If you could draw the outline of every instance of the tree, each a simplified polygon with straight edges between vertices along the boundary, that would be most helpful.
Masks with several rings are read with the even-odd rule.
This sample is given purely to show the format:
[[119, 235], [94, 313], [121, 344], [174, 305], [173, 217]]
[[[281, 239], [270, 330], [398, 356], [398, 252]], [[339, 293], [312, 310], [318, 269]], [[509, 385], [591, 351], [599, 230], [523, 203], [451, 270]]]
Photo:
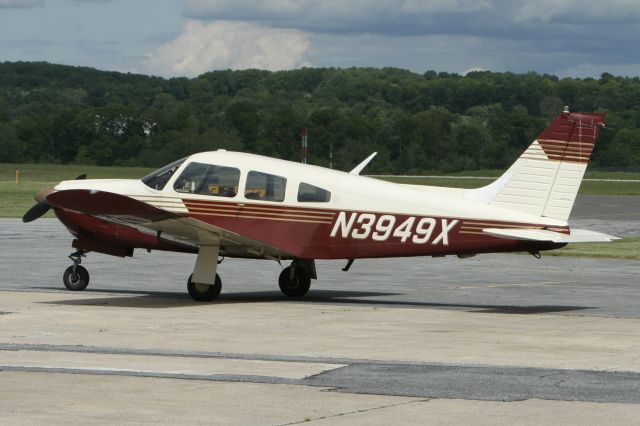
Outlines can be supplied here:
[[4, 123], [0, 123], [0, 163], [19, 163], [25, 161], [25, 145], [17, 138], [15, 130], [11, 125]]
[[47, 150], [47, 140], [46, 136], [50, 130], [50, 122], [40, 117], [27, 117], [18, 123], [16, 127], [16, 135], [25, 148], [25, 157], [31, 161], [39, 162], [43, 160], [45, 161], [53, 159], [53, 154]]
[[616, 164], [621, 167], [637, 167], [640, 163], [640, 129], [621, 129], [616, 134], [611, 144], [602, 154], [603, 159], [606, 164]]
[[489, 131], [477, 121], [468, 118], [464, 118], [458, 122], [452, 124], [453, 139], [455, 142], [455, 152], [458, 157], [458, 164], [452, 169], [463, 170], [471, 170], [483, 167], [488, 167], [487, 161], [485, 161], [485, 150], [492, 143]]
[[229, 146], [298, 161], [298, 132], [307, 126], [310, 136], [309, 162], [328, 166], [330, 146], [334, 151], [334, 167], [348, 169], [372, 151], [380, 152], [371, 169], [402, 173], [477, 167], [504, 168], [518, 155], [567, 104], [572, 111], [606, 111], [608, 130], [602, 131], [593, 155], [598, 167], [640, 163], [624, 144], [634, 144], [629, 132], [640, 128], [640, 79], [603, 74], [600, 78], [575, 79], [528, 73], [469, 72], [466, 76], [428, 71], [421, 75], [395, 68], [311, 68], [274, 72], [255, 70], [210, 72], [196, 78], [161, 78], [42, 63], [0, 62], [0, 123], [4, 123], [4, 143], [26, 161], [93, 162], [158, 166], [194, 149], [212, 149], [216, 144], [209, 139], [229, 140]]
[[231, 104], [225, 109], [225, 117], [231, 128], [236, 130], [242, 139], [244, 146], [252, 152], [255, 148], [257, 139], [260, 131], [261, 121], [257, 106], [251, 102], [242, 100]]

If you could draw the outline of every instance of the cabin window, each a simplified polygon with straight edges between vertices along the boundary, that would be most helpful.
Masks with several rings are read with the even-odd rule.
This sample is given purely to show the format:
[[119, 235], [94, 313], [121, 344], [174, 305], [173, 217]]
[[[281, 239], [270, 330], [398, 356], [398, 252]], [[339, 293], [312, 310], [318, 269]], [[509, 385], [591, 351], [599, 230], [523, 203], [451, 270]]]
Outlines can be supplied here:
[[248, 173], [245, 191], [245, 198], [255, 200], [274, 201], [279, 202], [284, 201], [286, 185], [286, 178], [256, 171], [251, 171]]
[[186, 159], [186, 157], [171, 163], [157, 170], [146, 176], [141, 179], [144, 184], [153, 189], [162, 190], [173, 175], [178, 169]]
[[174, 187], [175, 191], [179, 192], [224, 197], [234, 197], [237, 195], [240, 176], [240, 171], [236, 168], [191, 162], [184, 170], [175, 182]]
[[326, 190], [307, 183], [300, 183], [298, 190], [297, 201], [302, 202], [329, 202], [331, 198], [331, 193]]

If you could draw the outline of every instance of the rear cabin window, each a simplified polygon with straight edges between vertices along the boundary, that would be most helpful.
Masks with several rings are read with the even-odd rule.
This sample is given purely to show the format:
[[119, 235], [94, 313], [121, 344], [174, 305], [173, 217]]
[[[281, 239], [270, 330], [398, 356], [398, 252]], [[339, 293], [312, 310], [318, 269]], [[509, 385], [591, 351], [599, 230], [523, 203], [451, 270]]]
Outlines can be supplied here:
[[297, 201], [302, 202], [329, 202], [331, 198], [331, 193], [326, 190], [307, 183], [300, 183], [298, 190]]
[[240, 171], [236, 168], [191, 162], [184, 170], [176, 180], [174, 186], [175, 191], [179, 192], [224, 197], [234, 197], [237, 195], [240, 176]]
[[245, 198], [255, 200], [283, 202], [285, 196], [286, 182], [286, 178], [256, 171], [250, 171], [247, 176], [247, 180], [245, 188]]

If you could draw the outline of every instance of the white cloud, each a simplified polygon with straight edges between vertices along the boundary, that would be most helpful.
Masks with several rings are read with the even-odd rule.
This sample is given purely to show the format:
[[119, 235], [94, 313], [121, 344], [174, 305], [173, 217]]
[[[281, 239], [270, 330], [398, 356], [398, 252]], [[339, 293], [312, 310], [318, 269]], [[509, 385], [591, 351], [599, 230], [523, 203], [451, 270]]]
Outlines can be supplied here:
[[19, 8], [27, 8], [42, 7], [46, 5], [46, 0], [0, 0], [0, 9]]
[[149, 72], [156, 73], [165, 76], [196, 76], [215, 69], [243, 69], [254, 68], [270, 70], [290, 69], [305, 66], [304, 57], [310, 45], [308, 35], [298, 30], [268, 28], [244, 22], [217, 21], [207, 24], [197, 21], [190, 21], [185, 24], [182, 33], [173, 41], [160, 47], [148, 57], [145, 65]]

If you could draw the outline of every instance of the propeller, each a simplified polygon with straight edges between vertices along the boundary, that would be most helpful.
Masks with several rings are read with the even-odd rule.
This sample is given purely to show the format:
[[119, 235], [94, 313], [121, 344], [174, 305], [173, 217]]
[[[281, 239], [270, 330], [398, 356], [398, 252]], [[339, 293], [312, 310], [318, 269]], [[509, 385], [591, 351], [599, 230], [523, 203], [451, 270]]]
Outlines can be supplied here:
[[37, 203], [32, 207], [23, 215], [22, 220], [25, 223], [27, 223], [35, 220], [47, 213], [50, 210], [51, 206], [47, 201], [42, 201]]
[[[51, 205], [47, 202], [46, 197], [54, 191], [54, 187], [50, 187], [43, 190], [37, 193], [33, 198], [38, 202], [32, 207], [23, 215], [22, 220], [25, 224], [26, 223], [33, 221], [39, 218], [45, 214], [51, 209]], [[83, 174], [73, 180], [82, 180], [86, 179], [87, 175]]]

